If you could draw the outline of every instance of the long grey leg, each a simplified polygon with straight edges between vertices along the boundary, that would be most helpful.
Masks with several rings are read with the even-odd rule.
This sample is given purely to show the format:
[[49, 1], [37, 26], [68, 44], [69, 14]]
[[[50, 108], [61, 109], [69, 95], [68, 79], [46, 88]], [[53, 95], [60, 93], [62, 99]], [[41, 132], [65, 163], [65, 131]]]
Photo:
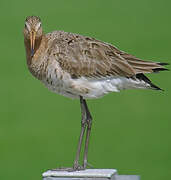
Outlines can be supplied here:
[[84, 153], [83, 162], [83, 168], [86, 168], [87, 164], [88, 149], [89, 141], [90, 134], [91, 130], [92, 121], [92, 117], [87, 105], [86, 100], [83, 99], [83, 102], [86, 116], [87, 128], [86, 136], [85, 145]]
[[86, 112], [86, 108], [84, 104], [84, 100], [85, 101], [82, 96], [80, 96], [80, 100], [81, 112], [82, 116], [81, 123], [81, 130], [79, 139], [77, 151], [76, 156], [74, 163], [74, 165], [73, 169], [78, 170], [76, 169], [80, 169], [79, 165], [79, 161], [81, 149], [83, 138], [85, 131], [85, 129], [87, 125], [87, 120], [86, 116], [87, 118]]

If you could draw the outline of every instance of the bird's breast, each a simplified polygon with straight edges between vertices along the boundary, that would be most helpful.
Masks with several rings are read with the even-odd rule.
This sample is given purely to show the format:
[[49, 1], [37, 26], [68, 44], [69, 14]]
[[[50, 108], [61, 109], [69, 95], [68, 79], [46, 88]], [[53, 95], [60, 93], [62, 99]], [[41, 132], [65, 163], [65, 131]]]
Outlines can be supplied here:
[[41, 68], [40, 75], [37, 75], [42, 78], [40, 79], [43, 84], [50, 90], [56, 93], [60, 94], [65, 95], [65, 92], [71, 94], [68, 90], [72, 83], [72, 80], [69, 74], [61, 69], [57, 61], [55, 60], [50, 60], [52, 61], [47, 61], [47, 64], [41, 66], [45, 68]]

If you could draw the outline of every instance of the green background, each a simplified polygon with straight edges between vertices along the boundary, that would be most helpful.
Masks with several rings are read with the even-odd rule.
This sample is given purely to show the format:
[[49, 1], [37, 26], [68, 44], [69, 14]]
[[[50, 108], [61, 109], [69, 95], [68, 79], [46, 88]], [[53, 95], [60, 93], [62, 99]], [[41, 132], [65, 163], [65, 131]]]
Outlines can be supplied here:
[[[121, 49], [143, 59], [165, 62], [171, 62], [171, 0], [145, 0], [141, 1], [133, 0], [87, 0], [83, 1], [79, 0], [52, 0], [46, 1], [40, 0], [18, 1], [0, 0], [0, 80], [1, 84], [0, 89], [0, 179], [7, 180], [11, 179], [16, 180], [20, 179], [29, 180], [41, 180], [41, 173], [48, 169], [63, 166], [72, 166], [76, 151], [77, 142], [80, 129], [80, 109], [78, 100], [72, 100], [50, 92], [37, 80], [31, 76], [27, 68], [22, 33], [26, 16], [31, 15], [37, 15], [41, 17], [43, 25], [44, 32], [49, 32], [55, 30], [62, 30], [90, 36], [114, 44]], [[130, 90], [119, 93], [112, 93], [100, 99], [88, 101], [89, 107], [94, 118], [89, 151], [89, 163], [96, 168], [116, 168], [120, 174], [140, 174], [143, 180], [147, 179], [152, 180], [170, 179], [171, 175], [171, 95], [170, 72], [161, 72], [163, 73], [148, 75], [157, 85], [166, 90], [163, 92], [149, 90]]]

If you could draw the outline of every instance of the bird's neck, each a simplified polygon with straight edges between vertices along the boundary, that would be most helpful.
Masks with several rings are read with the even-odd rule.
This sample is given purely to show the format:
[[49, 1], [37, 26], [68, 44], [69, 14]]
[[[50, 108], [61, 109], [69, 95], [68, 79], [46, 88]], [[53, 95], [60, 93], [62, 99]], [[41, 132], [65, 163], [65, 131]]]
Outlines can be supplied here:
[[31, 51], [30, 40], [26, 38], [24, 38], [24, 40], [26, 52], [27, 65], [29, 70], [32, 74], [34, 76], [39, 79], [41, 79], [40, 69], [38, 68], [40, 68], [42, 63], [43, 63], [44, 58], [42, 58], [42, 57], [46, 51], [47, 47], [47, 39], [45, 35], [42, 35], [41, 37], [35, 40], [35, 45], [34, 54], [32, 55]]
[[30, 40], [26, 38], [24, 38], [25, 47], [26, 51], [26, 55], [27, 61], [28, 66], [29, 66], [33, 63], [34, 59], [36, 62], [36, 59], [40, 59], [38, 58], [44, 49], [45, 49], [46, 45], [46, 39], [44, 33], [41, 37], [37, 38], [36, 37], [35, 43], [34, 52], [33, 56], [31, 50]]

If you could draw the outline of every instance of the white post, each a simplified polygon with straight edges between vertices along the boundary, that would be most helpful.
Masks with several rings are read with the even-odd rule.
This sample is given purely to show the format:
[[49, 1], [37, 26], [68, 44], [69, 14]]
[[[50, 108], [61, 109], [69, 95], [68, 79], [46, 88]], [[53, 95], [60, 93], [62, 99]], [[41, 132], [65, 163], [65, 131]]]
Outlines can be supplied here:
[[42, 174], [43, 178], [43, 180], [140, 180], [140, 177], [137, 175], [119, 175], [117, 174], [117, 170], [113, 169], [87, 169], [85, 170], [75, 171], [67, 172], [69, 171], [55, 170], [49, 170], [45, 172]]

